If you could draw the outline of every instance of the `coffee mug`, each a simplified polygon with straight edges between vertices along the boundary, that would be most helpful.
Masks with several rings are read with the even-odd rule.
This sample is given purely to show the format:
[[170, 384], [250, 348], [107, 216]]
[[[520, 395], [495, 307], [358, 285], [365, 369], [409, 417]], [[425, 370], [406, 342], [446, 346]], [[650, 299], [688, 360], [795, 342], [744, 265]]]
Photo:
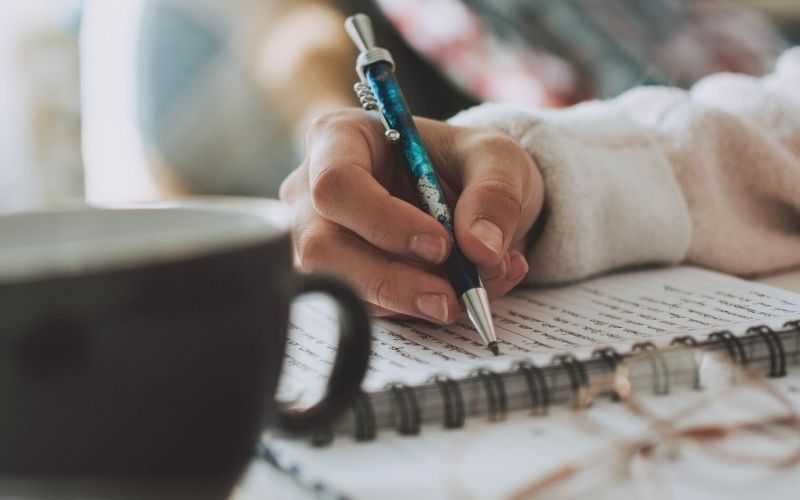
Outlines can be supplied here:
[[[339, 280], [320, 275], [304, 275], [293, 272], [287, 210], [273, 200], [198, 198], [139, 207], [97, 208], [86, 207], [0, 216], [0, 477], [237, 477], [252, 454], [259, 435], [266, 427], [301, 433], [332, 423], [356, 394], [366, 371], [370, 342], [370, 324], [358, 297]], [[314, 406], [299, 412], [288, 411], [274, 399], [286, 348], [290, 304], [297, 295], [320, 291], [338, 302], [340, 323], [338, 350], [324, 396]]]

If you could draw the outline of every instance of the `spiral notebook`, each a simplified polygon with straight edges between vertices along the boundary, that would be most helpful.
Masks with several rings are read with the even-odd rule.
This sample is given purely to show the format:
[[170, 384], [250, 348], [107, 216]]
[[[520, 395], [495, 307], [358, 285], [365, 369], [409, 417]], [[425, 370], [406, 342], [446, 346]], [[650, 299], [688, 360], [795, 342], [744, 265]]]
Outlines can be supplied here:
[[[583, 449], [584, 437], [568, 438], [571, 432], [560, 416], [571, 407], [580, 388], [610, 374], [621, 359], [639, 350], [658, 351], [671, 344], [697, 345], [728, 354], [733, 360], [760, 368], [766, 375], [781, 379], [791, 365], [800, 364], [800, 294], [694, 267], [683, 266], [618, 273], [564, 287], [517, 290], [492, 304], [502, 356], [492, 358], [464, 317], [453, 326], [439, 327], [413, 320], [376, 320], [373, 325], [373, 353], [362, 393], [338, 422], [301, 441], [266, 435], [261, 448], [263, 458], [324, 490], [329, 484], [347, 485], [361, 496], [372, 487], [382, 489], [404, 467], [421, 478], [419, 462], [432, 449], [431, 468], [448, 456], [438, 453], [478, 426], [487, 426], [501, 443], [529, 439], [532, 425], [548, 437], [547, 446]], [[314, 387], [322, 388], [333, 357], [336, 333], [334, 308], [310, 297], [293, 310], [290, 341], [281, 393], [300, 407], [319, 396]], [[663, 363], [641, 383], [652, 385], [653, 393], [668, 393], [668, 384], [689, 386], [695, 379], [696, 367]], [[347, 482], [343, 458], [370, 462], [375, 474], [365, 474], [359, 483]], [[433, 497], [442, 496], [440, 477], [434, 474], [428, 478]], [[512, 485], [514, 474], [499, 474]]]
[[[318, 430], [312, 441], [321, 445], [342, 434], [364, 442], [376, 438], [383, 428], [407, 435], [418, 434], [425, 423], [438, 423], [448, 428], [458, 428], [469, 418], [482, 417], [500, 421], [509, 412], [526, 409], [545, 413], [550, 406], [569, 404], [576, 389], [591, 382], [592, 377], [604, 375], [627, 352], [661, 347], [677, 342], [707, 344], [709, 348], [725, 349], [743, 360], [760, 360], [769, 374], [776, 375], [785, 371], [783, 357], [796, 354], [800, 347], [786, 344], [777, 333], [789, 321], [800, 319], [800, 295], [712, 271], [686, 266], [619, 273], [558, 288], [519, 289], [493, 304], [493, 312], [502, 356], [491, 356], [465, 317], [445, 328], [414, 320], [376, 320], [373, 324], [373, 350], [362, 394], [334, 427]], [[281, 398], [301, 407], [319, 396], [332, 363], [336, 336], [335, 309], [313, 298], [302, 302], [293, 310], [289, 345], [280, 392]]]

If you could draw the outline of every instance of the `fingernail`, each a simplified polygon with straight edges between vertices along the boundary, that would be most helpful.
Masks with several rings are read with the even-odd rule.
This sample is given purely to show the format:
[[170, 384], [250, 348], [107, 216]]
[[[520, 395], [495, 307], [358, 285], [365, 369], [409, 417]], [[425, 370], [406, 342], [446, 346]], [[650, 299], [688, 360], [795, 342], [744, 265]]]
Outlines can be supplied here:
[[446, 242], [443, 237], [427, 234], [417, 234], [412, 237], [410, 241], [410, 250], [413, 254], [422, 259], [437, 264], [444, 259], [446, 251]]
[[495, 224], [484, 218], [477, 218], [472, 224], [470, 228], [470, 232], [485, 244], [490, 250], [499, 255], [502, 249], [503, 241], [503, 231]]
[[527, 273], [529, 269], [529, 266], [525, 258], [519, 253], [515, 252], [511, 257], [508, 272], [506, 279], [510, 282], [515, 282], [521, 280]]
[[442, 294], [428, 293], [420, 293], [415, 300], [415, 304], [419, 312], [430, 318], [439, 322], [446, 322], [448, 318], [448, 309], [446, 296]]

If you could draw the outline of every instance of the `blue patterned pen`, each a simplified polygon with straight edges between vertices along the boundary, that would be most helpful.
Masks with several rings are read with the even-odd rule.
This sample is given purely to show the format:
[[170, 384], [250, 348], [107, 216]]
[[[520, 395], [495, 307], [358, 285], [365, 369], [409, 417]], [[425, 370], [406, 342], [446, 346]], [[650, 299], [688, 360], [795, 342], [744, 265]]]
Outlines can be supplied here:
[[345, 23], [347, 32], [360, 51], [356, 66], [360, 81], [354, 88], [363, 107], [368, 110], [378, 109], [386, 131], [385, 135], [388, 141], [399, 144], [405, 157], [409, 173], [421, 207], [440, 222], [449, 232], [453, 243], [451, 253], [444, 265], [451, 283], [464, 304], [470, 319], [487, 347], [497, 356], [499, 351], [487, 293], [475, 267], [464, 255], [455, 242], [453, 217], [433, 165], [425, 149], [394, 74], [394, 63], [390, 53], [385, 49], [376, 46], [370, 19], [365, 14], [357, 14], [348, 18]]

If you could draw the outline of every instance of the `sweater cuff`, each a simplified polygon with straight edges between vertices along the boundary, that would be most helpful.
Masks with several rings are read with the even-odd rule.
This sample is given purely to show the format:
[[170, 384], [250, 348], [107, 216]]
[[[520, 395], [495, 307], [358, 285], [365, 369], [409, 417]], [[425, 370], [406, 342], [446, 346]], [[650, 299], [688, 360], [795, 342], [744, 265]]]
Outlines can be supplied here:
[[687, 254], [691, 236], [691, 223], [687, 206], [669, 163], [653, 137], [626, 117], [623, 110], [613, 106], [613, 101], [588, 103], [563, 110], [524, 110], [506, 105], [485, 104], [460, 113], [449, 121], [455, 125], [498, 129], [515, 139], [530, 153], [543, 176], [548, 218], [541, 234], [528, 253], [530, 271], [525, 281], [532, 284], [554, 284], [574, 281], [614, 269], [652, 263], [679, 263]]

